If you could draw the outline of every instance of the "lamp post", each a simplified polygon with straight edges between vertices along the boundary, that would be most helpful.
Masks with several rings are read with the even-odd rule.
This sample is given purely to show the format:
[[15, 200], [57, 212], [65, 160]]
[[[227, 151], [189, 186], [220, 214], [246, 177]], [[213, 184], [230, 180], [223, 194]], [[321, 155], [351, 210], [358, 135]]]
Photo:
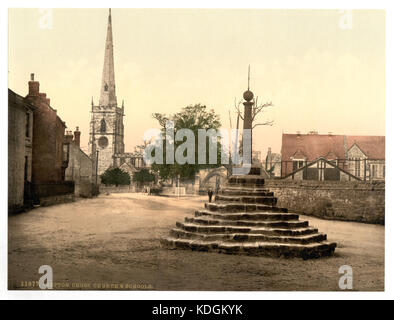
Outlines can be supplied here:
[[180, 194], [180, 176], [178, 173], [177, 180], [177, 195], [179, 198]]
[[96, 167], [95, 169], [96, 173], [95, 171], [96, 176], [95, 178], [96, 182], [95, 180], [96, 189], [97, 191], [98, 181], [98, 160], [99, 152], [97, 149], [96, 154]]

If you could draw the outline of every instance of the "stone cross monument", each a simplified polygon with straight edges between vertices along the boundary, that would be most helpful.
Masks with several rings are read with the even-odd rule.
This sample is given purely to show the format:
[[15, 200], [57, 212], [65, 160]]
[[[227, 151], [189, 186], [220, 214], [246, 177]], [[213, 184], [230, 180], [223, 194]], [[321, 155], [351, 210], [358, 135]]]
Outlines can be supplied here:
[[[250, 163], [252, 163], [252, 157], [253, 153], [252, 152], [253, 148], [252, 143], [252, 139], [253, 133], [252, 135], [253, 117], [252, 119], [254, 100], [253, 101], [254, 95], [252, 91], [250, 91], [250, 64], [248, 70], [248, 90], [243, 93], [243, 97], [245, 101], [243, 103], [244, 107], [243, 128], [243, 136], [242, 140], [243, 150], [243, 157], [250, 157]], [[260, 175], [261, 171], [259, 167], [253, 167], [253, 163], [249, 174]], [[246, 153], [246, 148], [244, 148], [245, 137], [250, 139], [249, 144], [250, 142], [250, 155]], [[250, 137], [246, 136], [245, 130], [250, 130]]]
[[243, 102], [244, 108], [244, 117], [243, 130], [248, 129], [252, 130], [252, 108], [254, 104], [253, 97], [254, 99], [254, 95], [252, 91], [250, 91], [250, 67], [249, 65], [248, 72], [248, 90], [243, 93], [243, 97], [245, 100], [244, 104]]

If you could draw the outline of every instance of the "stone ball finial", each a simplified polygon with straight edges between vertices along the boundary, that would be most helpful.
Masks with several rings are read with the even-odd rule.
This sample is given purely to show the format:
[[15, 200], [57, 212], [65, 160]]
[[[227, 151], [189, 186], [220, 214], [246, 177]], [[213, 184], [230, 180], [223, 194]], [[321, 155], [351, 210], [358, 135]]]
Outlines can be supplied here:
[[254, 96], [253, 92], [249, 90], [245, 91], [243, 94], [243, 98], [248, 102], [252, 100]]

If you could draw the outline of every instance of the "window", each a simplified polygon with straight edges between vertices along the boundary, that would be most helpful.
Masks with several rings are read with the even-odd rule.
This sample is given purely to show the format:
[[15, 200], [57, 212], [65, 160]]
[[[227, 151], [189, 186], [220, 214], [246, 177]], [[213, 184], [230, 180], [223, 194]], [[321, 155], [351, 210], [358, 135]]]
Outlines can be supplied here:
[[371, 178], [376, 178], [377, 176], [378, 166], [375, 164], [371, 164]]
[[26, 112], [26, 120], [25, 133], [25, 137], [28, 138], [30, 137], [30, 113], [28, 112]]
[[296, 170], [303, 167], [304, 165], [304, 160], [293, 160], [293, 171], [297, 171]]
[[106, 123], [104, 117], [101, 121], [100, 126], [100, 131], [101, 133], [105, 133], [106, 131]]
[[360, 159], [355, 159], [355, 175], [356, 177], [360, 177]]

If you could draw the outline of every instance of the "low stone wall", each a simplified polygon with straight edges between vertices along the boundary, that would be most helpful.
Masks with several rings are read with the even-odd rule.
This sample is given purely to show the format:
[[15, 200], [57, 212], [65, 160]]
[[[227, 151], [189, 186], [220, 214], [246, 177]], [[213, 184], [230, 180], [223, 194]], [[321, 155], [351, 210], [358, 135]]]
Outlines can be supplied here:
[[385, 182], [378, 181], [370, 182], [363, 182], [355, 181], [351, 182], [331, 181], [303, 181], [281, 180], [266, 180], [265, 184], [268, 189], [274, 192], [274, 194], [278, 199], [278, 206], [285, 207], [291, 211], [314, 216], [321, 218], [379, 224], [384, 224], [385, 218]]
[[113, 185], [107, 185], [107, 186], [102, 184], [102, 185], [99, 186], [99, 191], [101, 194], [110, 193], [125, 193], [138, 192], [138, 191], [135, 186], [127, 185], [121, 185], [117, 186]]
[[75, 201], [75, 197], [74, 194], [66, 194], [64, 195], [60, 195], [44, 197], [40, 198], [40, 206], [48, 206], [66, 203], [73, 202]]
[[75, 184], [74, 181], [58, 181], [60, 182], [56, 182], [38, 183], [34, 184], [34, 189], [39, 198], [71, 194], [75, 194], [74, 193]]
[[95, 185], [89, 181], [80, 181], [80, 183], [76, 184], [75, 185], [75, 195], [78, 197], [86, 198], [90, 198], [96, 195], [97, 195], [97, 189]]
[[38, 204], [38, 203], [42, 206], [47, 206], [75, 201], [75, 194], [74, 196], [75, 185], [74, 181], [61, 181], [57, 182], [52, 182], [33, 184], [33, 204]]

